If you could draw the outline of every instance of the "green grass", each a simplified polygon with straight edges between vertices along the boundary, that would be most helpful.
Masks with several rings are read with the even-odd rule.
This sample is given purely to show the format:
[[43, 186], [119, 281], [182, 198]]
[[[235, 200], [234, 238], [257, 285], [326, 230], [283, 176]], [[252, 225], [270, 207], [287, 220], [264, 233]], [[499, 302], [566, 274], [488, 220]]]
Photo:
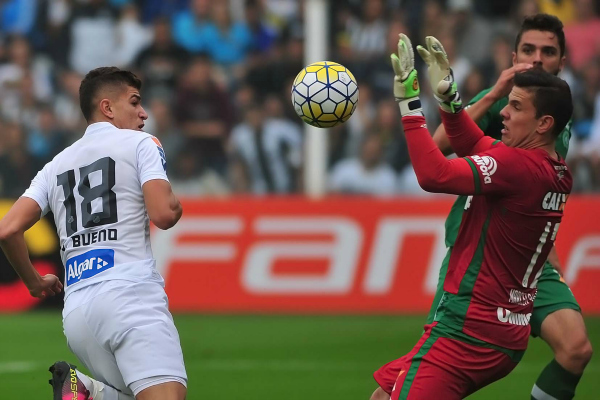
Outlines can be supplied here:
[[[346, 399], [367, 400], [376, 386], [371, 373], [383, 364], [408, 352], [420, 337], [424, 316], [230, 316], [176, 315], [176, 324], [180, 333], [189, 379], [188, 400], [240, 398], [246, 400], [297, 400], [316, 399], [331, 400]], [[29, 313], [16, 315], [0, 315], [0, 399], [51, 398], [48, 368], [55, 360], [64, 359], [76, 363], [76, 358], [69, 352], [62, 331], [60, 313]], [[528, 352], [517, 368], [506, 378], [480, 391], [468, 399], [528, 399], [530, 388], [541, 370], [552, 357], [548, 347], [540, 340], [531, 340]], [[600, 391], [600, 357], [596, 357], [590, 364], [579, 386], [577, 400], [598, 399]], [[587, 318], [586, 322], [593, 345], [600, 346], [600, 318]]]

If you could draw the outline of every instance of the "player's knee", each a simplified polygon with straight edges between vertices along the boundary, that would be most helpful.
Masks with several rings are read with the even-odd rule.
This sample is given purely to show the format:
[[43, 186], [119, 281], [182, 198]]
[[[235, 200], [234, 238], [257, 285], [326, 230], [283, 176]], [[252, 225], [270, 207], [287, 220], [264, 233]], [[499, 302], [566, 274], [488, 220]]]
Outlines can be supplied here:
[[384, 391], [381, 387], [378, 387], [373, 393], [370, 398], [370, 400], [388, 400], [390, 399], [390, 395]]
[[591, 343], [587, 337], [587, 335], [573, 344], [570, 354], [572, 359], [583, 367], [587, 365], [591, 359], [593, 354], [593, 349]]
[[562, 353], [560, 358], [568, 360], [569, 364], [577, 368], [577, 370], [582, 371], [592, 358], [593, 350], [591, 343], [585, 334], [581, 334], [564, 341], [560, 351]]

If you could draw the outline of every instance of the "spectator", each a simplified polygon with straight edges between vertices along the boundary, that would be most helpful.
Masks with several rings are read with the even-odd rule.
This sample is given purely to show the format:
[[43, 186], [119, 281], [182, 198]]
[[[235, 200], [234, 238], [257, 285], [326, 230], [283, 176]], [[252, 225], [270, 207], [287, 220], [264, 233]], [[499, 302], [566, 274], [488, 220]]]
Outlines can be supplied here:
[[158, 18], [154, 23], [154, 39], [150, 46], [142, 51], [134, 64], [136, 68], [143, 77], [144, 83], [143, 91], [146, 98], [151, 99], [158, 97], [162, 97], [168, 99], [172, 99], [174, 94], [177, 78], [182, 73], [189, 58], [189, 53], [182, 47], [173, 42], [171, 34], [171, 26], [169, 20], [165, 18]]
[[513, 37], [515, 33], [519, 31], [524, 18], [534, 15], [540, 12], [537, 0], [520, 0], [512, 2], [511, 10], [509, 19], [504, 19], [498, 20], [495, 24], [499, 33], [507, 37]]
[[427, 0], [425, 3], [422, 18], [421, 30], [415, 37], [423, 38], [427, 36], [432, 36], [445, 39], [443, 44], [446, 49], [446, 40], [453, 35], [444, 35], [443, 30], [448, 28], [448, 22], [441, 3], [439, 0]]
[[470, 60], [472, 64], [479, 64], [485, 61], [488, 56], [494, 34], [494, 31], [490, 27], [490, 23], [473, 13], [473, 4], [472, 0], [448, 0], [448, 6], [450, 13], [450, 23], [455, 35], [457, 42], [457, 49], [458, 53]]
[[347, 131], [347, 138], [344, 145], [344, 157], [358, 157], [361, 145], [364, 138], [364, 133], [375, 123], [376, 110], [376, 106], [373, 100], [371, 86], [364, 82], [358, 84], [360, 92], [360, 98], [353, 116], [346, 122], [344, 127]]
[[346, 28], [346, 33], [351, 56], [360, 60], [366, 60], [372, 57], [381, 55], [385, 53], [387, 40], [388, 26], [384, 16], [385, 7], [382, 0], [365, 0], [361, 16], [361, 18], [350, 18], [347, 23]]
[[227, 167], [227, 159], [224, 146], [233, 116], [233, 111], [230, 99], [230, 95], [217, 85], [214, 78], [210, 61], [207, 57], [197, 57], [192, 61], [184, 75], [176, 94], [175, 107], [175, 115], [181, 127], [185, 141], [185, 146], [194, 149], [204, 161], [207, 168], [212, 169], [225, 176]]
[[393, 167], [396, 172], [403, 170], [405, 166], [410, 164], [410, 160], [406, 143], [400, 123], [400, 119], [398, 116], [398, 107], [395, 101], [391, 100], [386, 100], [379, 103], [377, 107], [377, 115], [372, 130], [373, 133], [379, 135], [383, 145], [384, 152], [383, 157], [387, 164]]
[[472, 69], [472, 63], [465, 57], [456, 51], [456, 41], [454, 37], [449, 33], [441, 36], [444, 40], [442, 44], [447, 53], [449, 62], [453, 72], [455, 81], [459, 88], [463, 86]]
[[493, 41], [491, 58], [482, 64], [482, 70], [486, 71], [484, 78], [486, 83], [495, 83], [502, 72], [507, 69], [512, 67], [513, 62], [512, 62], [514, 46], [514, 42], [507, 36], [499, 34]]
[[30, 45], [26, 38], [19, 36], [14, 36], [9, 40], [8, 49], [8, 62], [4, 64], [0, 65], [0, 100], [2, 107], [2, 115], [11, 121], [16, 121], [20, 118], [21, 112], [20, 108], [23, 94], [21, 90], [21, 81], [27, 77], [33, 81], [31, 90], [35, 100], [42, 102], [50, 100], [53, 95], [51, 62], [42, 56], [32, 54]]
[[39, 3], [39, 9], [32, 37], [32, 41], [35, 46], [43, 50], [54, 63], [62, 68], [68, 67], [68, 44], [70, 39], [68, 23], [70, 19], [72, 11], [71, 0], [46, 0]]
[[593, 59], [589, 62], [581, 69], [580, 74], [581, 80], [577, 84], [572, 87], [574, 106], [573, 120], [576, 121], [573, 127], [576, 134], [579, 138], [583, 139], [589, 136], [592, 122], [594, 115], [594, 110], [596, 97], [600, 90], [600, 56]]
[[183, 11], [189, 7], [190, 0], [144, 0], [138, 2], [141, 3], [142, 22], [145, 24], [152, 24], [159, 18], [165, 18], [169, 19]]
[[58, 121], [59, 129], [65, 132], [66, 136], [65, 141], [65, 145], [69, 145], [80, 138], [85, 129], [87, 124], [80, 110], [79, 95], [79, 88], [82, 78], [78, 73], [70, 70], [65, 70], [58, 73], [59, 86], [60, 90], [53, 103], [54, 107], [54, 112]]
[[[299, 182], [299, 176], [302, 157], [302, 134], [296, 125], [281, 117], [272, 118], [266, 118], [260, 104], [255, 103], [246, 109], [243, 122], [235, 127], [232, 132], [230, 144], [230, 155], [234, 173], [233, 182], [236, 193], [246, 190], [256, 194], [278, 193], [276, 194], [291, 193], [296, 192]], [[279, 114], [281, 110], [275, 110], [275, 115]], [[271, 105], [271, 109], [280, 107]]]
[[262, 0], [265, 5], [267, 17], [270, 22], [281, 29], [294, 21], [302, 12], [303, 1], [293, 0]]
[[582, 71], [584, 79], [580, 84], [574, 88], [574, 125], [573, 130], [575, 134], [571, 141], [571, 147], [567, 161], [574, 177], [574, 191], [600, 191], [600, 96], [599, 91], [600, 79], [599, 60], [592, 60]]
[[64, 149], [65, 134], [59, 127], [51, 107], [46, 105], [38, 109], [38, 114], [36, 126], [30, 130], [27, 139], [27, 144], [28, 150], [32, 157], [36, 160], [36, 164], [43, 165], [52, 160], [54, 156]]
[[277, 42], [273, 47], [267, 57], [259, 55], [254, 63], [250, 65], [246, 73], [245, 82], [253, 87], [258, 96], [264, 96], [271, 93], [280, 93], [284, 92], [288, 93], [291, 86], [287, 83], [291, 79], [293, 80], [304, 66], [303, 51], [304, 42], [301, 36], [289, 36], [285, 33]]
[[39, 113], [39, 104], [35, 97], [35, 90], [33, 80], [31, 74], [25, 74], [19, 82], [18, 91], [20, 95], [19, 97], [20, 101], [18, 107], [18, 121], [26, 132], [37, 128]]
[[241, 63], [245, 58], [252, 45], [252, 36], [250, 31], [245, 23], [237, 21], [232, 21], [228, 3], [223, 1], [211, 3], [211, 12], [212, 22], [207, 24], [205, 30], [205, 35], [207, 52], [216, 63], [228, 66]]
[[234, 101], [235, 115], [235, 119], [236, 123], [241, 121], [243, 118], [244, 110], [253, 105], [257, 100], [257, 96], [255, 91], [253, 87], [248, 84], [243, 84], [239, 87], [238, 87], [233, 96]]
[[383, 161], [383, 144], [379, 135], [371, 133], [366, 136], [362, 144], [359, 158], [351, 158], [343, 160], [336, 164], [333, 168], [329, 178], [329, 190], [331, 193], [350, 194], [358, 194], [380, 196], [389, 196], [394, 193], [396, 182], [396, 176], [394, 170]]
[[69, 62], [70, 68], [82, 75], [97, 67], [109, 65], [113, 65], [118, 61], [116, 57], [118, 45], [117, 30], [117, 12], [104, 0], [91, 0], [87, 3], [77, 3], [68, 26], [70, 43], [67, 44], [69, 51]]
[[574, 21], [575, 17], [575, 8], [573, 0], [537, 0], [539, 8], [539, 12], [547, 14], [554, 15], [562, 21], [564, 25], [570, 25]]
[[205, 168], [202, 161], [195, 152], [189, 149], [183, 149], [173, 161], [169, 161], [170, 181], [174, 193], [179, 196], [224, 196], [229, 194], [230, 190], [222, 177], [213, 171]]
[[210, 20], [210, 0], [191, 0], [190, 10], [182, 11], [174, 16], [173, 23], [173, 37], [176, 43], [192, 53], [197, 54], [207, 51], [207, 43], [205, 30]]
[[9, 0], [4, 2], [0, 7], [0, 25], [2, 32], [9, 34], [13, 34], [28, 35], [34, 26], [38, 2], [37, 0]]
[[564, 29], [566, 38], [567, 50], [569, 53], [569, 62], [576, 71], [580, 69], [594, 57], [597, 56], [600, 50], [600, 19], [598, 16], [596, 6], [593, 0], [574, 0], [576, 17], [575, 21]]
[[28, 154], [25, 142], [25, 135], [22, 128], [17, 124], [10, 123], [5, 125], [0, 133], [2, 136], [3, 151], [0, 155], [0, 196], [7, 198], [17, 198], [22, 195], [39, 169], [43, 166], [39, 164]]
[[145, 130], [151, 133], [159, 139], [163, 147], [167, 161], [171, 162], [177, 158], [179, 152], [183, 149], [184, 139], [182, 133], [178, 127], [175, 120], [169, 103], [163, 98], [158, 97], [151, 100], [147, 109], [149, 116], [146, 122]]
[[259, 0], [250, 0], [246, 3], [245, 16], [246, 22], [251, 33], [251, 48], [261, 53], [266, 53], [274, 44], [277, 37], [276, 31], [265, 22], [264, 6]]
[[131, 65], [141, 51], [149, 45], [152, 41], [152, 31], [140, 22], [138, 9], [135, 4], [127, 3], [121, 10], [121, 14], [120, 19], [116, 27], [117, 31], [117, 39], [118, 43], [117, 52], [115, 56], [115, 63], [122, 67], [127, 67]]

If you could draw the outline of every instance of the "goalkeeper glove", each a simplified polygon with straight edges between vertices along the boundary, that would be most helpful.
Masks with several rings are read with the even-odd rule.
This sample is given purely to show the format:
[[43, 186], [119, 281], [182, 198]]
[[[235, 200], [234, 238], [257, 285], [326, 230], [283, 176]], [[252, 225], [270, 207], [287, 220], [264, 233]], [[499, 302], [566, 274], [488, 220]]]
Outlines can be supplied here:
[[402, 116], [415, 115], [423, 115], [421, 104], [419, 97], [420, 90], [417, 76], [417, 72], [414, 66], [414, 53], [410, 39], [405, 34], [399, 34], [398, 50], [398, 54], [391, 54], [391, 62], [395, 74], [394, 81], [394, 96], [399, 105], [400, 111]]
[[457, 113], [463, 108], [460, 96], [457, 90], [457, 86], [454, 80], [453, 73], [450, 67], [447, 55], [441, 43], [434, 37], [428, 36], [426, 39], [426, 48], [419, 45], [417, 49], [420, 55], [427, 65], [428, 69], [429, 80], [433, 90], [434, 96], [443, 110], [449, 113]]

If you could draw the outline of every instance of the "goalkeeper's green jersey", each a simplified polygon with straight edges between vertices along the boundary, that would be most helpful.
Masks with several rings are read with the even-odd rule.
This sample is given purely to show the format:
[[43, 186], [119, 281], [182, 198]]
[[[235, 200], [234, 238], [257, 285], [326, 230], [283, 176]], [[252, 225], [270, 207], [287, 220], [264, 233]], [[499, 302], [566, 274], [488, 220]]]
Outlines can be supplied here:
[[[477, 123], [485, 135], [501, 140], [501, 131], [504, 127], [502, 123], [503, 119], [500, 115], [500, 111], [508, 104], [508, 97], [504, 97], [495, 103]], [[447, 247], [453, 247], [457, 236], [462, 219], [465, 203], [468, 196], [458, 196], [446, 220], [445, 227], [445, 242]], [[556, 150], [563, 159], [566, 158], [571, 134], [571, 130], [572, 120], [570, 120], [563, 131], [561, 132], [556, 141]], [[472, 99], [469, 105], [474, 104], [486, 95], [492, 89], [490, 88], [482, 91]]]

